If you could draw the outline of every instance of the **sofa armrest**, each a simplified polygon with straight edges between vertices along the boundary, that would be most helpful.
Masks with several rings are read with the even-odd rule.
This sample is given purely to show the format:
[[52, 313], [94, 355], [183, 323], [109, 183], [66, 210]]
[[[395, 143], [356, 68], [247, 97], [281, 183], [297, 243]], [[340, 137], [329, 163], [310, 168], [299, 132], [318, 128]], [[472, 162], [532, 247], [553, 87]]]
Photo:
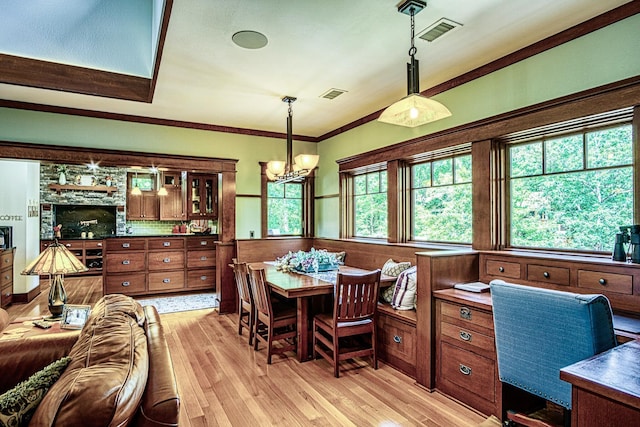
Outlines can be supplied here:
[[79, 331], [67, 331], [51, 334], [45, 334], [11, 340], [0, 341], [0, 373], [0, 393], [7, 391], [20, 382], [25, 380], [33, 374], [49, 364], [67, 355], [79, 336]]
[[154, 306], [144, 306], [146, 321], [146, 330], [149, 358], [149, 373], [146, 387], [134, 425], [139, 426], [178, 426], [180, 401], [171, 357], [159, 316]]

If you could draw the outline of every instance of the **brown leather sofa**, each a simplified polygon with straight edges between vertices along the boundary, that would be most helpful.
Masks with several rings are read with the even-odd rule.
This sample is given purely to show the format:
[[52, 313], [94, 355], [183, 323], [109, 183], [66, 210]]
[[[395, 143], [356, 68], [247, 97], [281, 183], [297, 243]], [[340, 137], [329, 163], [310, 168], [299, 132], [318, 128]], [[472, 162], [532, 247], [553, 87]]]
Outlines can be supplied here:
[[69, 331], [46, 334], [15, 340], [0, 342], [0, 393], [6, 391], [55, 360], [68, 355], [72, 360], [61, 376], [45, 395], [29, 425], [66, 426], [116, 425], [121, 426], [178, 426], [180, 402], [172, 362], [158, 313], [153, 306], [143, 307], [132, 298], [122, 295], [107, 295], [96, 303], [82, 331]]

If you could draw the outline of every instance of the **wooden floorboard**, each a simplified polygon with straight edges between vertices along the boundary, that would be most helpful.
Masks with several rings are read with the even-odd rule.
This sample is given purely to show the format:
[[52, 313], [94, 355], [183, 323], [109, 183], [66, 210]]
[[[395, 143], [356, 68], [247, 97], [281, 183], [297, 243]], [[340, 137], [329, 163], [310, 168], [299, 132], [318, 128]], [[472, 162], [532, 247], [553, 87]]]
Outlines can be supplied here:
[[[274, 355], [272, 365], [266, 365], [266, 353], [263, 346], [256, 352], [248, 345], [246, 330], [243, 336], [237, 335], [236, 315], [219, 315], [215, 309], [202, 310], [161, 315], [164, 331], [172, 356], [181, 398], [180, 426], [188, 427], [233, 426], [443, 426], [477, 426], [485, 418], [437, 392], [431, 393], [416, 385], [412, 379], [383, 363], [374, 371], [366, 360], [342, 362], [340, 378], [336, 379], [329, 364], [323, 359], [301, 363], [297, 362], [293, 353], [282, 356]], [[65, 278], [65, 286], [70, 304], [93, 304], [100, 298], [102, 291], [101, 277]], [[11, 317], [47, 315], [47, 282], [43, 281], [41, 294], [28, 304], [14, 304], [7, 309]]]

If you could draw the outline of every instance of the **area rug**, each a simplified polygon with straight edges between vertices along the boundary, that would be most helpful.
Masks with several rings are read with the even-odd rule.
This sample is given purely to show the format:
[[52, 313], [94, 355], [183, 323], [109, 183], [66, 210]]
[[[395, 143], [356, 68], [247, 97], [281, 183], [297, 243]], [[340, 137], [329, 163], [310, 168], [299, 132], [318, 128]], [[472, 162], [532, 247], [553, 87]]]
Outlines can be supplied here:
[[217, 294], [209, 292], [207, 293], [202, 293], [183, 295], [176, 295], [163, 297], [147, 298], [141, 298], [136, 300], [143, 306], [150, 305], [154, 305], [159, 313], [163, 314], [195, 310], [217, 308], [218, 304]]

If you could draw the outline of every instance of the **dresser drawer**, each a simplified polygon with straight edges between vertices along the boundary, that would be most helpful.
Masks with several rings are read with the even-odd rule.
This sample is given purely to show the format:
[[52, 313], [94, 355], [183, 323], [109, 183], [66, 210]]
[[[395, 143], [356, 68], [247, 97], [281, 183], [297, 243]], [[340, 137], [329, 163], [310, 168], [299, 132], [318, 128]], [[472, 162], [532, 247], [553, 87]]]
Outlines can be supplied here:
[[188, 237], [187, 240], [187, 249], [202, 249], [207, 248], [211, 249], [215, 248], [215, 237]]
[[144, 273], [135, 273], [131, 274], [127, 274], [109, 275], [104, 278], [105, 282], [105, 293], [108, 294], [120, 293], [125, 294], [131, 294], [144, 293], [146, 289], [145, 282], [146, 284], [146, 277]]
[[570, 271], [568, 268], [547, 266], [543, 265], [529, 264], [527, 267], [527, 280], [530, 281], [540, 282], [568, 286], [570, 285]]
[[162, 238], [160, 239], [156, 238], [148, 239], [148, 250], [168, 250], [183, 249], [185, 245], [184, 242], [184, 238]]
[[159, 272], [149, 273], [148, 278], [148, 291], [161, 291], [176, 290], [184, 288], [184, 277], [185, 275], [183, 270], [179, 271], [175, 271]]
[[102, 249], [104, 245], [103, 241], [101, 240], [88, 240], [86, 241], [85, 242], [85, 249]]
[[146, 267], [145, 254], [144, 252], [121, 253], [117, 252], [115, 253], [109, 253], [103, 263], [105, 270], [112, 273], [123, 272], [131, 272], [144, 271]]
[[0, 269], [5, 268], [13, 264], [14, 256], [14, 254], [13, 250], [3, 252], [0, 256]]
[[490, 259], [486, 261], [486, 270], [488, 275], [503, 277], [514, 278], [519, 279], [521, 274], [521, 266], [519, 263], [499, 261], [500, 260], [490, 260]]
[[184, 251], [164, 251], [162, 252], [148, 252], [148, 266], [149, 270], [161, 270], [184, 269]]
[[13, 286], [12, 282], [7, 285], [3, 287], [2, 287], [1, 291], [0, 302], [0, 306], [4, 308], [12, 303]]
[[0, 271], [0, 288], [3, 288], [9, 284], [13, 282], [13, 269], [11, 268], [6, 268]]
[[466, 328], [453, 324], [445, 322], [440, 322], [440, 330], [442, 339], [450, 342], [461, 348], [477, 352], [484, 353], [485, 355], [493, 358], [495, 353], [494, 344], [494, 337]]
[[605, 291], [629, 295], [631, 295], [633, 291], [633, 276], [624, 274], [606, 273], [594, 271], [582, 270], [578, 270], [578, 287], [593, 290], [599, 292]]
[[105, 242], [106, 249], [109, 251], [137, 251], [146, 249], [146, 239], [142, 238], [114, 238], [112, 239], [106, 239]]
[[187, 268], [210, 267], [216, 267], [216, 250], [189, 250], [187, 254]]
[[492, 314], [475, 308], [443, 301], [439, 301], [441, 305], [441, 315], [450, 318], [454, 321], [447, 323], [452, 323], [460, 325], [466, 325], [472, 327], [480, 327], [484, 329], [489, 333], [492, 333], [493, 329], [493, 321]]
[[417, 335], [415, 326], [408, 324], [379, 312], [377, 335], [380, 355], [382, 359], [393, 365], [398, 364], [398, 360], [405, 363], [397, 367], [403, 371], [414, 371], [413, 373], [406, 372], [415, 376], [416, 356], [416, 339]]
[[[495, 402], [495, 361], [487, 358], [459, 348], [446, 342], [441, 342], [440, 347], [440, 374], [441, 378], [456, 385], [462, 389], [477, 395], [490, 402]], [[454, 391], [453, 395], [456, 396]]]
[[187, 288], [200, 288], [215, 289], [216, 281], [216, 269], [203, 269], [201, 270], [187, 270]]

